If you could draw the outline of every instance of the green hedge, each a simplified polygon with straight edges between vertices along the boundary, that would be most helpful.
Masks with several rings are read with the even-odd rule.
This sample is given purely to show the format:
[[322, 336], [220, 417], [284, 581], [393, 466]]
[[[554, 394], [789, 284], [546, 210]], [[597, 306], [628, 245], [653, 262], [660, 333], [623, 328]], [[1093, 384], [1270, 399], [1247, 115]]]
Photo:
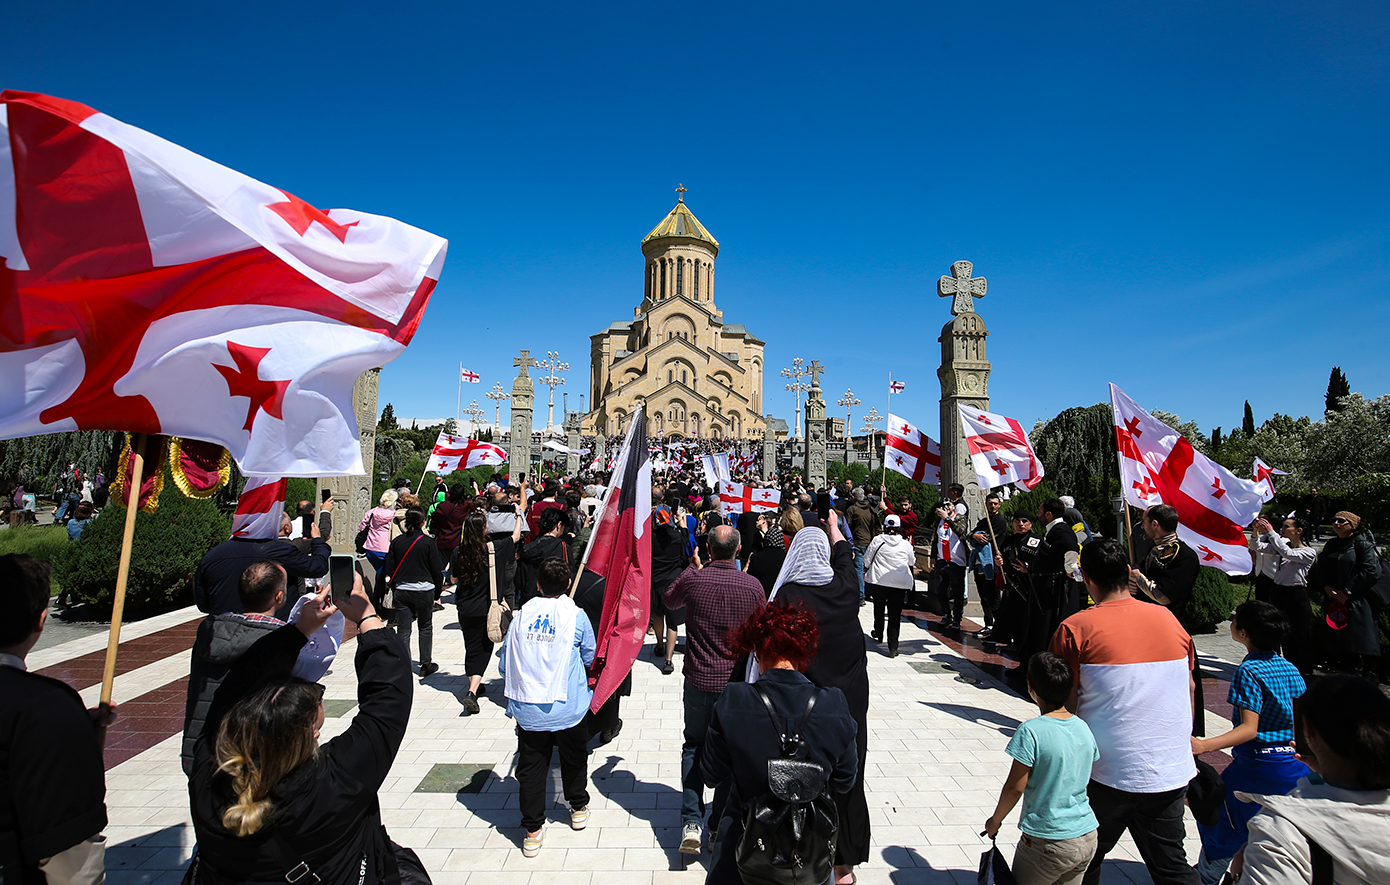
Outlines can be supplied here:
[[1186, 621], [1192, 630], [1207, 630], [1229, 618], [1235, 606], [1235, 590], [1226, 574], [1217, 569], [1203, 566], [1200, 570], [1187, 606]]
[[[230, 537], [230, 518], [211, 500], [185, 498], [167, 478], [156, 513], [137, 513], [127, 591], [127, 606], [135, 610], [163, 605], [179, 595], [205, 552]], [[71, 544], [55, 575], [66, 589], [87, 602], [109, 605], [113, 596], [126, 512], [118, 503], [113, 502], [85, 527], [80, 538]]]
[[54, 571], [54, 578], [51, 582], [51, 592], [55, 595], [61, 592], [61, 583], [56, 577], [70, 544], [65, 525], [22, 525], [0, 532], [0, 555], [11, 554], [26, 554], [48, 563]]

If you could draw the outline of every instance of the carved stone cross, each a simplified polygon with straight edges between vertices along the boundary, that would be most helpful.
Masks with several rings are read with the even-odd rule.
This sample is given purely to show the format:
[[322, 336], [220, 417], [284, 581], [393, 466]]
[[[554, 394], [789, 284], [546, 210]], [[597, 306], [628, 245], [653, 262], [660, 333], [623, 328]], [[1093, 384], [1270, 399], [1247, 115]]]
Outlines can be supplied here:
[[938, 293], [940, 297], [954, 297], [951, 312], [955, 317], [965, 313], [974, 313], [973, 297], [985, 297], [987, 284], [985, 278], [971, 278], [973, 266], [970, 261], [961, 260], [954, 263], [951, 267], [952, 276], [941, 276], [938, 282]]
[[529, 377], [528, 370], [528, 366], [539, 366], [538, 361], [529, 356], [529, 350], [521, 350], [519, 358], [514, 358], [513, 362], [514, 366], [520, 366], [520, 371], [518, 377], [524, 378]]
[[819, 387], [819, 376], [823, 373], [824, 369], [818, 360], [813, 360], [810, 364], [807, 372], [812, 378], [812, 387]]

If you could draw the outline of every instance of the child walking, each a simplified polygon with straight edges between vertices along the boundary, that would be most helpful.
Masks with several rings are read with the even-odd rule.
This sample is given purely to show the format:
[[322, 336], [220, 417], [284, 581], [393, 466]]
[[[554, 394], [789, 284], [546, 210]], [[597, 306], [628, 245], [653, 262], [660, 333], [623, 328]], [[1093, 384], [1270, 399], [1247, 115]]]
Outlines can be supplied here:
[[1233, 761], [1222, 774], [1226, 793], [1216, 826], [1197, 823], [1203, 847], [1197, 868], [1204, 885], [1218, 885], [1235, 854], [1248, 840], [1247, 822], [1261, 809], [1259, 804], [1237, 800], [1234, 794], [1286, 795], [1310, 770], [1296, 758], [1293, 743], [1293, 701], [1304, 693], [1306, 685], [1298, 669], [1276, 652], [1289, 635], [1291, 626], [1284, 612], [1268, 602], [1251, 601], [1238, 605], [1230, 625], [1232, 639], [1245, 646], [1248, 652], [1232, 679], [1228, 698], [1235, 728], [1222, 735], [1205, 739], [1191, 738], [1194, 755], [1232, 747]]
[[1028, 662], [1027, 679], [1030, 696], [1039, 707], [1041, 715], [1021, 724], [1005, 750], [1014, 762], [1001, 790], [995, 811], [985, 823], [985, 831], [992, 839], [997, 836], [1004, 818], [1022, 797], [1023, 808], [1019, 823], [1021, 832], [1012, 867], [1018, 885], [1072, 885], [1080, 882], [1096, 852], [1098, 822], [1088, 803], [1087, 788], [1093, 763], [1100, 757], [1095, 739], [1085, 722], [1065, 709], [1075, 680], [1065, 659], [1048, 651], [1033, 655]]

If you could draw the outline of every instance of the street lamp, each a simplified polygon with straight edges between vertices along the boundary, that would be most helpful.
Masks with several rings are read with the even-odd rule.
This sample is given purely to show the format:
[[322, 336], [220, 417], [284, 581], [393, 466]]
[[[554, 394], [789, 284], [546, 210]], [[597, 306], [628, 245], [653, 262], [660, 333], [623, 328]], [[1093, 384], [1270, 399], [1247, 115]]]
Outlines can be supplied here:
[[470, 434], [476, 433], [477, 428], [476, 426], [480, 419], [485, 416], [485, 412], [479, 405], [475, 399], [470, 404], [470, 408], [466, 410], [462, 410], [461, 414], [470, 418], [470, 423], [472, 426], [470, 430]]
[[504, 390], [499, 381], [494, 386], [493, 390], [486, 394], [485, 397], [494, 401], [495, 405], [495, 417], [494, 432], [500, 432], [500, 403], [511, 398]]
[[535, 380], [540, 383], [549, 387], [548, 417], [546, 429], [548, 433], [553, 426], [553, 396], [555, 387], [564, 385], [566, 380], [555, 373], [570, 370], [569, 363], [559, 361], [559, 353], [551, 351], [547, 353], [547, 358], [537, 364], [539, 370], [546, 373]]
[[837, 405], [846, 406], [847, 414], [845, 426], [845, 463], [847, 467], [851, 459], [849, 455], [852, 442], [852, 408], [862, 403], [860, 399], [854, 397], [851, 389], [847, 388], [846, 395], [837, 401]]
[[876, 450], [876, 440], [877, 424], [885, 420], [884, 416], [878, 414], [875, 407], [871, 407], [870, 412], [865, 415], [863, 419], [865, 425], [861, 428], [861, 432], [870, 434], [870, 464], [872, 464], [872, 457]]
[[810, 386], [800, 379], [809, 377], [810, 373], [804, 364], [804, 360], [798, 357], [793, 360], [791, 369], [785, 368], [781, 370], [781, 376], [792, 380], [784, 388], [794, 393], [796, 399], [795, 416], [795, 422], [793, 426], [793, 436], [801, 436], [801, 393], [810, 389]]

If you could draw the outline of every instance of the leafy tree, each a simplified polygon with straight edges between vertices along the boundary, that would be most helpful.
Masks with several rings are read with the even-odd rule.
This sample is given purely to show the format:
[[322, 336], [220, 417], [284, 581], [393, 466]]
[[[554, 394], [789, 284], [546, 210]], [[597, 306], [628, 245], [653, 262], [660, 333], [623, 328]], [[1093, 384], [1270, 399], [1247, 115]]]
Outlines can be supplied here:
[[444, 423], [443, 428], [443, 432], [453, 435], [458, 432], [458, 421], [454, 418], [448, 418]]
[[35, 489], [44, 495], [51, 492], [54, 480], [70, 463], [75, 462], [84, 476], [101, 472], [109, 479], [114, 478], [119, 453], [124, 441], [124, 434], [108, 431], [74, 431], [33, 436], [0, 441], [0, 477], [15, 477], [28, 465], [38, 483]]
[[1218, 426], [1211, 431], [1211, 451], [1214, 453], [1220, 450], [1222, 442], [1222, 428]]
[[1368, 401], [1359, 394], [1349, 394], [1338, 400], [1338, 408], [1327, 412], [1324, 421], [1311, 425], [1304, 467], [1304, 477], [1309, 484], [1327, 491], [1342, 493], [1350, 492], [1357, 478], [1367, 474], [1390, 472], [1390, 394]]
[[1339, 412], [1343, 409], [1342, 401], [1351, 393], [1348, 380], [1344, 372], [1338, 367], [1333, 367], [1330, 374], [1325, 400], [1325, 413]]
[[1182, 434], [1193, 446], [1197, 450], [1209, 456], [1213, 454], [1210, 445], [1210, 439], [1202, 433], [1195, 421], [1183, 422], [1179, 415], [1155, 409], [1151, 413], [1155, 418]]
[[1188, 601], [1184, 620], [1192, 629], [1204, 631], [1229, 618], [1234, 608], [1234, 590], [1227, 575], [1214, 568], [1202, 566]]
[[[1118, 468], [1112, 410], [1108, 403], [1098, 403], [1092, 406], [1068, 408], [1040, 427], [1035, 427], [1031, 440], [1044, 468], [1048, 487], [1076, 498], [1078, 508], [1094, 528], [1105, 525], [1110, 513], [1109, 498], [1118, 490]], [[1040, 486], [1030, 494], [1036, 496]]]
[[1242, 431], [1247, 440], [1255, 435], [1256, 429], [1252, 409], [1247, 399], [1244, 404], [1244, 414], [1242, 426]]
[[1257, 455], [1271, 465], [1289, 472], [1290, 476], [1279, 481], [1281, 486], [1295, 488], [1305, 486], [1304, 468], [1311, 439], [1313, 423], [1307, 416], [1295, 419], [1290, 416], [1277, 413], [1262, 424], [1250, 440], [1250, 461]]
[[377, 429], [381, 431], [396, 429], [398, 427], [398, 423], [394, 413], [393, 404], [388, 402], [382, 412], [378, 422]]

